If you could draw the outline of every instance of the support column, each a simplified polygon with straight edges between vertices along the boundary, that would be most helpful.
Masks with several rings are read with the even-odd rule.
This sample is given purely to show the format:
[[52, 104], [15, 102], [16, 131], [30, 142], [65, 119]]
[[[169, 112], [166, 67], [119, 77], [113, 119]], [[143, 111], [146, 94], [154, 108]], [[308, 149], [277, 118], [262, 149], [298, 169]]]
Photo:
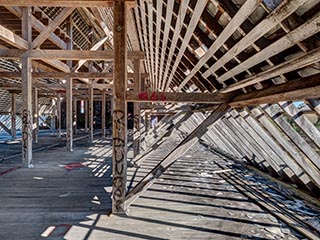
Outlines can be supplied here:
[[104, 90], [102, 94], [102, 98], [101, 115], [101, 128], [102, 138], [105, 138], [106, 134], [106, 94]]
[[88, 106], [88, 100], [86, 100], [88, 99], [84, 100], [85, 108], [85, 113], [84, 111], [85, 116], [84, 114], [85, 127], [85, 131], [87, 134], [88, 130], [88, 109], [89, 111]]
[[126, 5], [124, 0], [114, 0], [114, 27], [113, 31], [114, 35], [113, 41], [114, 51], [114, 72], [113, 105], [113, 184], [112, 195], [113, 199], [112, 206], [112, 214], [124, 214], [126, 210], [124, 204], [126, 192], [127, 168], [127, 104], [125, 100], [125, 97], [127, 78], [127, 23], [126, 18], [127, 14], [126, 9]]
[[36, 143], [38, 143], [39, 124], [39, 116], [38, 99], [38, 88], [36, 87], [34, 88], [33, 89], [33, 122], [33, 141]]
[[58, 93], [57, 98], [57, 125], [58, 137], [61, 138], [61, 95], [62, 94]]
[[74, 134], [77, 134], [77, 98], [75, 97], [73, 97], [73, 124]]
[[[29, 59], [27, 55], [23, 55], [21, 59], [22, 69], [21, 71], [22, 75], [22, 111], [21, 115], [22, 119], [22, 163], [23, 167], [33, 167], [32, 150], [32, 63], [31, 59]], [[23, 7], [22, 10], [23, 14], [22, 15], [22, 37], [27, 40], [30, 46], [32, 41], [31, 14], [31, 7]]]
[[[134, 126], [133, 133], [134, 131], [133, 138], [133, 157], [136, 157], [140, 152], [140, 124], [141, 120], [140, 111], [140, 103], [138, 102], [134, 102]], [[138, 59], [134, 60], [134, 89], [136, 92], [140, 92], [141, 90], [141, 82], [140, 65], [140, 61], [141, 60]]]
[[[66, 122], [67, 120], [66, 128], [67, 134], [66, 138], [67, 142], [67, 150], [69, 151], [73, 151], [73, 131], [72, 102], [72, 94], [73, 96], [72, 89], [73, 81], [70, 77], [65, 80], [67, 80], [66, 87]], [[67, 34], [68, 34], [70, 38], [67, 44], [67, 49], [70, 50], [73, 48], [73, 44], [72, 39], [73, 39], [72, 34], [73, 36], [72, 25], [72, 14], [67, 20]], [[71, 70], [72, 66], [72, 61], [68, 59], [67, 63]]]
[[11, 98], [11, 133], [12, 139], [15, 139], [16, 137], [16, 94], [14, 93], [12, 93]]
[[90, 130], [89, 137], [89, 142], [93, 142], [93, 134], [94, 130], [93, 117], [94, 110], [93, 109], [94, 105], [93, 107], [93, 91], [92, 82], [90, 83], [89, 94], [89, 132]]

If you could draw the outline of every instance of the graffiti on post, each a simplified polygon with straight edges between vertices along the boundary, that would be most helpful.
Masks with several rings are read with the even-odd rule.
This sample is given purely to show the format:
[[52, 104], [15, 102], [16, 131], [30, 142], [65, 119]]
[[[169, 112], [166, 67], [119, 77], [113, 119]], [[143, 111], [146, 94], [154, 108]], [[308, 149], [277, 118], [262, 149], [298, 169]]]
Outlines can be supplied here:
[[28, 145], [31, 145], [32, 133], [32, 125], [31, 112], [26, 109], [23, 109], [22, 114], [22, 157], [24, 161], [28, 161], [28, 165], [32, 165], [32, 159], [29, 159], [29, 151], [32, 151], [31, 146]]
[[114, 130], [113, 147], [113, 154], [114, 158], [113, 163], [113, 199], [115, 208], [117, 212], [124, 212], [124, 208], [123, 203], [125, 196], [126, 172], [126, 168], [125, 163], [126, 165], [125, 135], [125, 112], [121, 110], [114, 110], [113, 115], [113, 126]]

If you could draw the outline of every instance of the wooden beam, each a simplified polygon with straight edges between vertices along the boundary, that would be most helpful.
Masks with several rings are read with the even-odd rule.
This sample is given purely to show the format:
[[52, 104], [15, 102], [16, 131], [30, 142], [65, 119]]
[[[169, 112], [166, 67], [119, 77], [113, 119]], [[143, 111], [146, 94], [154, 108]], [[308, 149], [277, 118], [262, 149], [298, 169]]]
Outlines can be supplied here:
[[32, 44], [32, 48], [38, 48], [62, 22], [72, 13], [75, 8], [73, 7], [69, 7], [71, 8], [64, 8], [55, 18], [46, 28], [46, 29], [39, 34], [33, 41]]
[[[58, 7], [108, 7], [112, 7], [113, 5], [113, 1], [111, 0], [54, 0], [56, 1], [48, 0], [0, 0], [0, 5], [3, 6], [31, 6], [29, 7], [36, 6]], [[125, 3], [134, 4], [135, 0], [124, 0], [127, 2]]]
[[[54, 59], [67, 60], [112, 60], [114, 56], [113, 51], [106, 51], [98, 50], [100, 51], [80, 50], [43, 50], [39, 49], [35, 50], [28, 50], [26, 51], [14, 49], [0, 49], [0, 58], [19, 58], [24, 55], [31, 59], [44, 60], [50, 60]], [[140, 51], [129, 51], [128, 54], [128, 59], [144, 59], [144, 53]]]
[[312, 36], [320, 31], [318, 24], [320, 20], [320, 15], [316, 15], [316, 16], [281, 38], [268, 46], [248, 59], [243, 62], [227, 72], [221, 76], [217, 80], [221, 83], [234, 76], [254, 66], [255, 65], [260, 63], [283, 51], [288, 48], [293, 46], [299, 42], [304, 40]]
[[248, 78], [234, 84], [230, 85], [225, 88], [220, 90], [219, 92], [224, 93], [230, 92], [245, 87], [270, 79], [289, 72], [292, 71], [308, 66], [315, 63], [319, 61], [320, 57], [320, 48], [318, 48], [311, 51], [300, 56], [287, 61], [282, 63], [258, 74], [252, 76]]
[[102, 138], [105, 138], [106, 136], [106, 93], [104, 92], [102, 92], [102, 96], [101, 113], [101, 134]]
[[302, 100], [310, 98], [316, 98], [320, 97], [320, 74], [315, 75], [297, 80], [290, 81], [283, 84], [273, 86], [266, 89], [236, 96], [229, 103], [230, 107], [234, 108], [241, 107], [257, 105], [262, 104], [273, 103], [277, 103], [283, 101], [293, 101]]
[[[163, 84], [160, 90], [163, 91], [165, 90], [163, 89], [167, 89], [166, 86], [169, 86], [167, 81], [168, 73], [169, 69], [172, 64], [171, 63], [174, 53], [177, 47], [177, 43], [180, 36], [180, 33], [182, 29], [184, 19], [187, 12], [189, 1], [190, 0], [185, 0], [180, 3], [179, 14], [178, 12], [177, 19], [174, 34], [171, 40], [171, 45], [169, 50], [169, 54], [166, 56], [167, 62], [166, 66], [165, 64], [165, 69], [164, 74], [162, 78], [162, 84]], [[188, 40], [188, 42], [182, 45], [182, 50], [185, 50], [186, 46], [184, 46], [190, 42]], [[201, 4], [206, 3], [206, 1], [200, 1]], [[197, 2], [198, 7], [200, 5], [198, 1]], [[192, 26], [192, 22], [190, 22], [191, 24], [191, 28]], [[194, 17], [194, 14], [191, 16]], [[173, 68], [173, 72], [175, 72], [174, 70]], [[179, 62], [180, 61], [176, 62], [179, 63]], [[190, 25], [188, 28], [189, 29]], [[187, 35], [188, 31], [186, 34]], [[187, 37], [189, 36], [184, 36]]]
[[130, 102], [174, 102], [197, 103], [222, 103], [226, 101], [229, 97], [230, 96], [226, 94], [214, 93], [184, 93], [178, 92], [180, 93], [174, 92], [143, 92], [127, 91], [126, 96], [126, 100]]
[[[113, 73], [93, 72], [68, 72], [70, 73], [62, 72], [34, 72], [32, 75], [33, 78], [48, 78], [65, 79], [69, 78], [76, 79], [82, 79], [82, 78], [86, 79], [90, 78], [91, 79], [113, 79]], [[21, 73], [19, 72], [0, 72], [0, 77], [3, 78], [21, 78]], [[134, 78], [134, 74], [132, 73], [127, 73], [127, 77], [128, 79], [132, 79]], [[142, 78], [147, 76], [146, 72], [141, 74]]]
[[200, 69], [214, 54], [228, 39], [240, 26], [250, 15], [258, 6], [261, 2], [261, 0], [247, 0], [242, 6], [237, 13], [231, 20], [221, 33], [213, 43], [205, 54], [205, 55], [200, 58], [200, 59], [188, 75], [179, 86], [178, 90], [176, 91], [180, 91]]
[[0, 127], [6, 132], [10, 135], [12, 135], [12, 131], [6, 126], [5, 127], [5, 123], [4, 125], [0, 120]]
[[[164, 85], [162, 89], [162, 91], [167, 91], [172, 81], [177, 68], [180, 63], [186, 49], [194, 33], [195, 28], [196, 28], [204, 10], [207, 4], [207, 1], [197, 1], [190, 22], [188, 23], [188, 27], [186, 32], [182, 41], [182, 44], [179, 49], [179, 52], [176, 58], [169, 77], [167, 81], [164, 81]], [[175, 46], [177, 44], [173, 43], [171, 43]], [[186, 2], [188, 1], [183, 1], [182, 4]]]
[[229, 62], [232, 58], [236, 56], [245, 49], [266, 33], [276, 26], [278, 23], [283, 21], [287, 17], [295, 11], [300, 6], [304, 4], [308, 0], [293, 0], [291, 1], [285, 1], [280, 4], [275, 10], [262, 21], [236, 44], [222, 57], [209, 68], [203, 75], [204, 78], [208, 78], [212, 74], [216, 72], [225, 63]]
[[113, 40], [114, 52], [114, 77], [113, 100], [113, 161], [112, 166], [113, 172], [112, 195], [112, 214], [124, 214], [126, 211], [124, 204], [126, 194], [127, 172], [127, 106], [125, 92], [126, 94], [127, 74], [127, 59], [128, 54], [126, 44], [127, 46], [127, 9], [124, 0], [114, 0], [114, 25], [113, 30], [114, 36]]
[[33, 141], [36, 143], [38, 143], [39, 125], [39, 110], [38, 93], [38, 89], [39, 88], [35, 87], [33, 89]]
[[5, 42], [17, 48], [27, 49], [28, 47], [28, 42], [10, 30], [6, 28], [2, 25], [0, 25], [0, 39]]
[[206, 132], [208, 127], [218, 120], [225, 114], [228, 108], [228, 104], [222, 104], [214, 111], [194, 130], [175, 148], [160, 161], [158, 165], [153, 169], [127, 194], [125, 204], [127, 208], [129, 206], [141, 195], [161, 176], [177, 159], [194, 145], [202, 135]]

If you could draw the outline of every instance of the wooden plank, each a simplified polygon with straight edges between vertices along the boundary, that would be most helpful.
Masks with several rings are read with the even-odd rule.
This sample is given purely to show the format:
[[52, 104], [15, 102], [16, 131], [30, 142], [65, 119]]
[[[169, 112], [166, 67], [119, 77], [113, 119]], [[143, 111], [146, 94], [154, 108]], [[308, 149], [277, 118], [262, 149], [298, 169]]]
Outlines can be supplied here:
[[319, 149], [320, 145], [320, 133], [317, 127], [310, 121], [308, 117], [305, 116], [301, 110], [296, 107], [295, 106], [292, 102], [279, 102], [280, 107], [285, 111], [287, 112], [289, 116], [291, 116], [294, 121], [306, 134], [318, 147]]
[[258, 6], [261, 2], [261, 0], [247, 0], [242, 6], [237, 13], [231, 20], [207, 51], [204, 56], [202, 56], [198, 62], [179, 86], [177, 91], [180, 91], [200, 69], [214, 54], [228, 39], [239, 27], [247, 18]]
[[195, 144], [202, 135], [206, 132], [208, 127], [220, 119], [220, 117], [224, 115], [228, 108], [227, 104], [221, 104], [217, 109], [210, 114], [205, 121], [204, 121], [193, 131], [175, 148], [162, 159], [156, 167], [151, 170], [132, 190], [127, 194], [125, 204], [128, 207], [142, 194], [162, 175], [178, 158]]
[[296, 145], [305, 155], [309, 157], [313, 164], [316, 168], [320, 169], [320, 157], [318, 153], [299, 135], [296, 131], [286, 120], [282, 115], [282, 113], [279, 109], [281, 108], [276, 104], [272, 104], [274, 105], [261, 105], [263, 111], [267, 113], [277, 124], [283, 131]]
[[233, 91], [267, 80], [278, 76], [292, 71], [300, 69], [315, 63], [319, 61], [320, 55], [320, 48], [317, 48], [300, 56], [284, 62], [269, 69], [260, 73], [254, 75], [241, 81], [234, 84], [232, 84], [220, 90], [221, 93], [225, 93]]
[[[144, 50], [146, 54], [147, 58], [146, 59], [146, 63], [149, 75], [150, 75], [150, 80], [152, 83], [153, 79], [153, 74], [151, 64], [151, 57], [150, 50], [148, 46], [147, 31], [147, 26], [146, 19], [147, 15], [145, 11], [144, 4], [145, 2], [142, 0], [138, 0], [140, 7], [139, 9], [141, 12], [142, 32], [143, 31], [142, 33]], [[139, 15], [137, 11], [136, 13], [137, 19], [139, 19]]]
[[301, 41], [302, 41], [312, 36], [320, 31], [318, 24], [320, 20], [320, 13], [294, 30], [284, 36], [278, 40], [268, 46], [250, 58], [246, 60], [218, 78], [217, 80], [222, 83], [224, 81], [250, 68], [255, 65], [264, 61], [265, 60], [270, 58]]
[[278, 144], [277, 145], [282, 147], [301, 168], [303, 169], [304, 173], [308, 175], [317, 186], [320, 186], [320, 177], [319, 179], [320, 172], [316, 168], [311, 165], [313, 165], [309, 158], [299, 151], [296, 145], [284, 137], [286, 133], [283, 133], [283, 135], [281, 130], [277, 129], [273, 120], [266, 115], [260, 110], [258, 108], [254, 108], [250, 110], [250, 114], [254, 116], [256, 120], [260, 122], [264, 127], [271, 135]]
[[17, 48], [24, 49], [28, 49], [29, 45], [29, 43], [25, 40], [10, 30], [6, 28], [2, 25], [0, 25], [0, 39], [5, 42]]
[[[162, 91], [167, 91], [172, 81], [173, 77], [180, 62], [189, 43], [191, 38], [194, 33], [194, 31], [197, 26], [201, 16], [207, 4], [207, 1], [197, 1], [190, 21], [187, 28], [187, 33], [186, 31], [183, 41], [182, 39], [182, 44], [179, 49], [179, 52], [176, 58], [172, 68], [171, 73], [165, 85], [162, 89]], [[184, 1], [182, 2], [186, 2], [188, 1]]]
[[280, 22], [281, 22], [287, 17], [291, 14], [300, 6], [304, 4], [308, 0], [293, 0], [291, 1], [285, 1], [277, 7], [274, 11], [258, 24], [245, 36], [236, 44], [222, 57], [206, 71], [203, 75], [204, 78], [206, 78], [210, 75], [218, 70], [225, 63], [229, 62], [232, 58], [236, 56], [245, 49], [273, 28]]
[[165, 83], [164, 78], [164, 61], [166, 58], [166, 53], [165, 55], [166, 50], [168, 47], [168, 40], [171, 24], [173, 12], [174, 4], [176, 2], [172, 1], [168, 1], [170, 2], [167, 2], [166, 14], [166, 18], [164, 30], [164, 36], [162, 42], [161, 57], [160, 59], [159, 82], [162, 87]]
[[148, 15], [145, 17], [148, 17], [148, 35], [149, 39], [148, 39], [150, 59], [151, 67], [151, 74], [150, 76], [152, 80], [153, 84], [152, 83], [153, 89], [157, 90], [156, 89], [157, 82], [158, 76], [156, 75], [155, 66], [155, 62], [154, 64], [155, 58], [154, 49], [153, 42], [154, 44], [153, 33], [153, 23], [154, 25], [153, 16], [153, 11], [152, 4], [154, 4], [150, 1], [146, 2], [144, 1], [146, 8]]
[[[162, 11], [163, 11], [162, 8], [163, 4], [162, 1], [157, 1], [156, 14], [156, 30], [155, 49], [155, 73], [157, 80], [157, 84], [156, 89], [160, 89], [160, 85], [159, 68], [159, 64], [160, 58], [159, 60], [160, 54], [160, 37], [161, 29]], [[163, 46], [163, 43], [162, 44]]]
[[[177, 17], [175, 28], [174, 30], [174, 34], [171, 40], [171, 45], [169, 50], [169, 54], [166, 56], [167, 64], [165, 65], [165, 69], [164, 74], [162, 78], [162, 84], [163, 84], [161, 88], [162, 92], [166, 87], [167, 85], [167, 81], [168, 73], [169, 69], [172, 64], [171, 63], [174, 52], [176, 49], [178, 40], [180, 36], [180, 33], [182, 29], [184, 19], [187, 12], [188, 6], [190, 0], [180, 1], [180, 6], [179, 11]], [[207, 1], [201, 1], [202, 3]]]
[[[278, 157], [274, 158], [282, 169], [284, 169], [289, 168], [291, 172], [291, 175], [294, 175], [294, 177], [291, 177], [292, 182], [296, 182], [296, 178], [298, 179], [306, 185], [311, 181], [310, 177], [305, 174], [304, 173], [303, 169], [301, 169], [299, 165], [297, 165], [295, 161], [291, 158], [287, 152], [278, 145], [267, 131], [263, 128], [262, 124], [252, 117], [248, 112], [244, 111], [238, 111], [243, 120], [247, 122], [257, 133], [264, 140], [267, 145], [268, 146], [263, 149], [265, 149], [270, 153], [270, 157], [272, 157], [272, 154], [276, 154]], [[290, 176], [290, 172], [286, 174]], [[266, 149], [271, 149], [271, 152], [270, 150]]]
[[71, 14], [75, 8], [71, 7], [69, 8], [64, 8], [46, 28], [46, 29], [39, 34], [33, 41], [32, 44], [32, 48], [38, 48], [49, 36], [62, 22]]
[[113, 41], [114, 51], [114, 77], [113, 100], [113, 159], [112, 163], [113, 169], [112, 200], [112, 214], [124, 214], [126, 210], [124, 203], [126, 193], [127, 171], [127, 105], [125, 96], [127, 80], [127, 57], [128, 55], [126, 46], [127, 44], [127, 9], [124, 1], [114, 0], [114, 27], [113, 31], [114, 35]]
[[4, 131], [5, 129], [5, 133], [6, 132], [10, 135], [12, 135], [12, 131], [4, 124], [0, 121], [0, 126]]
[[[31, 6], [29, 7], [36, 6], [58, 7], [112, 7], [113, 5], [113, 1], [111, 0], [54, 0], [56, 1], [47, 0], [0, 0], [0, 5], [5, 6]], [[132, 4], [136, 1], [134, 0], [125, 0], [127, 3]]]
[[[32, 85], [32, 63], [31, 59], [30, 59], [25, 56], [24, 55], [21, 59], [22, 68], [21, 72], [22, 76], [22, 92], [21, 96], [22, 102], [22, 109], [21, 113], [22, 123], [22, 163], [23, 167], [33, 167], [32, 146]], [[31, 7], [24, 7], [22, 10], [23, 13], [21, 26], [22, 30], [22, 37], [27, 41], [29, 46], [31, 46], [32, 36], [31, 18], [30, 20], [31, 12]]]
[[[248, 149], [250, 154], [246, 156], [248, 157], [247, 158], [259, 165], [262, 169], [265, 169], [271, 172], [277, 173], [279, 169], [274, 169], [267, 160], [268, 157], [263, 150], [262, 148], [257, 145], [254, 138], [248, 134], [242, 126], [236, 122], [233, 118], [229, 116], [228, 118], [224, 117], [220, 120], [231, 130], [230, 134], [236, 134], [239, 140], [241, 141], [238, 142], [243, 142], [243, 144], [245, 144]], [[281, 174], [278, 175], [281, 176]]]
[[186, 93], [178, 92], [180, 93], [172, 92], [150, 92], [152, 93], [145, 92], [141, 92], [127, 91], [126, 94], [126, 100], [130, 102], [174, 102], [197, 103], [207, 103], [218, 104], [226, 101], [229, 97], [229, 95], [225, 95], [217, 93]]
[[257, 105], [261, 104], [274, 103], [285, 101], [290, 101], [301, 100], [311, 98], [316, 98], [320, 97], [320, 73], [315, 75], [297, 80], [290, 81], [283, 84], [273, 86], [262, 90], [236, 96], [230, 101], [229, 105], [234, 108], [241, 107]]
[[89, 93], [89, 125], [89, 141], [92, 143], [94, 139], [94, 107], [94, 96], [92, 84], [90, 84]]

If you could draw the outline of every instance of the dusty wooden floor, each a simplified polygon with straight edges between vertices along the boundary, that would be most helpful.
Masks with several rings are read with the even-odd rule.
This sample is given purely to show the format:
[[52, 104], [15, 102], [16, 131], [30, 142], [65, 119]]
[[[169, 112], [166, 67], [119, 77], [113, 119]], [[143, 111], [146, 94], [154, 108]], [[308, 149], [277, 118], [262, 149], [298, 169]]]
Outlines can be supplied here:
[[[127, 217], [113, 216], [108, 216], [111, 204], [110, 198], [111, 182], [111, 153], [109, 140], [97, 140], [91, 145], [84, 140], [75, 144], [75, 151], [71, 153], [67, 152], [62, 146], [34, 154], [34, 169], [16, 169], [0, 176], [0, 240], [14, 239], [21, 240], [45, 239], [52, 240], [62, 239], [73, 240], [96, 239], [282, 239], [299, 239], [292, 235], [285, 225], [281, 224], [272, 216], [250, 201], [224, 180], [217, 175], [213, 174], [215, 167], [212, 162], [219, 158], [199, 145], [192, 149], [170, 168], [166, 174], [133, 204]], [[128, 188], [133, 187], [140, 178], [157, 163], [163, 154], [173, 147], [174, 143], [170, 142], [159, 149], [138, 169], [129, 168]], [[2, 163], [1, 173], [15, 166], [13, 159], [9, 164]]]

